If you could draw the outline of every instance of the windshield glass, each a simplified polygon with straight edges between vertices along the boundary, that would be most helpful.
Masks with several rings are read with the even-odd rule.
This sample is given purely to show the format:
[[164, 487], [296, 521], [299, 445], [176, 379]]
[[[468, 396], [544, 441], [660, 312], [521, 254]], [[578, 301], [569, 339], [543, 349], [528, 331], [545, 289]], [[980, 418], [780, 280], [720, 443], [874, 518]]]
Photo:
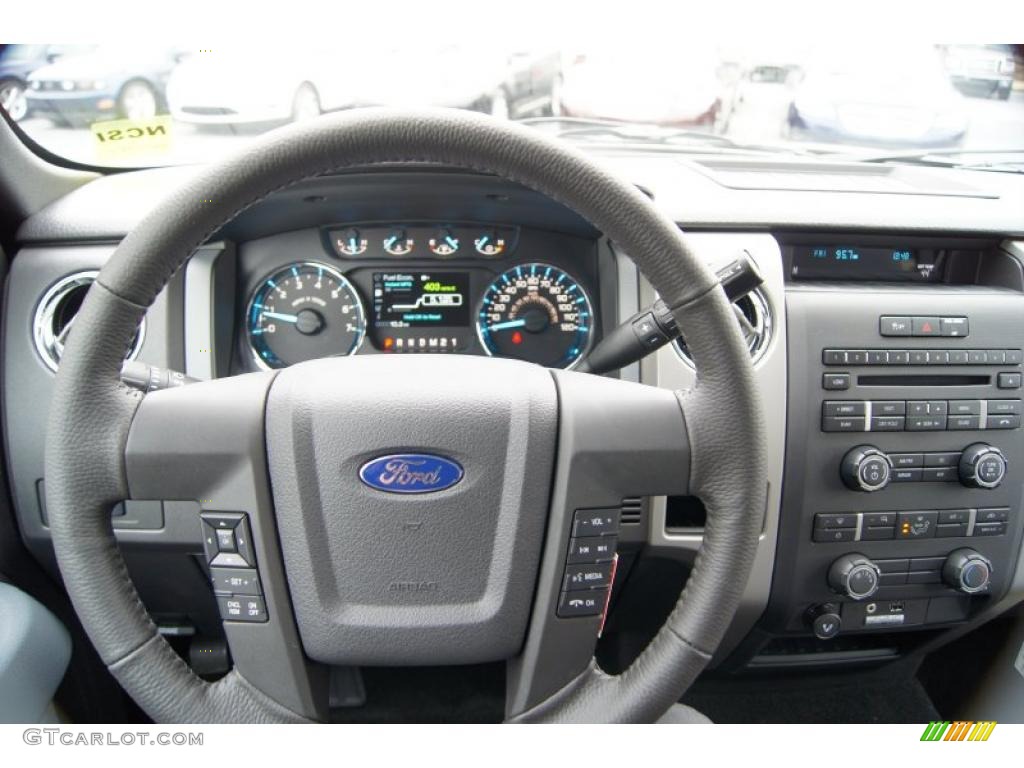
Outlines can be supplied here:
[[406, 45], [401, 39], [354, 38], [341, 47], [304, 44], [200, 49], [186, 46], [9, 44], [0, 49], [0, 106], [31, 140], [55, 155], [88, 165], [132, 167], [204, 162], [217, 158], [275, 126], [309, 120], [325, 113], [370, 106], [438, 106], [470, 110], [519, 121], [590, 146], [642, 151], [656, 146], [666, 152], [807, 151], [903, 160], [924, 152], [952, 158], [971, 152], [971, 166], [979, 166], [977, 153], [1024, 149], [1024, 45], [903, 45], [875, 49], [860, 44], [732, 46], [707, 42], [661, 45], [642, 38], [609, 45], [496, 46], [493, 40], [466, 42]]

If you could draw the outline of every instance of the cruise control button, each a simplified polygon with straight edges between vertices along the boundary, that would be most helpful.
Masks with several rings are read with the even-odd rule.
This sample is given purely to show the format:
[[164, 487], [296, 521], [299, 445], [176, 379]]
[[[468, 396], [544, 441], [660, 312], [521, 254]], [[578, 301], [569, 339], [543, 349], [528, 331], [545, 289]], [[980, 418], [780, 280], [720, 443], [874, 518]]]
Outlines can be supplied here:
[[612, 571], [612, 562], [607, 563], [566, 566], [563, 589], [569, 591], [602, 587], [607, 587], [610, 583]]
[[211, 567], [211, 580], [214, 592], [241, 595], [261, 595], [262, 591], [256, 569], [238, 568], [229, 568]]
[[217, 601], [222, 619], [231, 621], [252, 622], [259, 623], [267, 621], [266, 607], [263, 598], [258, 596], [231, 595], [233, 596], [218, 596]]
[[571, 540], [567, 560], [568, 564], [590, 563], [611, 561], [615, 554], [617, 541], [615, 536], [602, 536], [598, 537], [575, 538]]
[[566, 592], [561, 594], [557, 612], [558, 617], [574, 617], [600, 615], [603, 611], [607, 594], [607, 589]]

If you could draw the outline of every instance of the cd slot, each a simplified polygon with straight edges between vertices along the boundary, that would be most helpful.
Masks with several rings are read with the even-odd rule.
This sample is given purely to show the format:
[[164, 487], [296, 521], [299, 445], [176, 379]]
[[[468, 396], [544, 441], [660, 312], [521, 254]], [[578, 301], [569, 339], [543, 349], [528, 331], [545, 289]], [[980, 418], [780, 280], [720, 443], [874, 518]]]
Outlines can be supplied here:
[[910, 374], [902, 375], [884, 374], [880, 375], [871, 374], [857, 376], [857, 386], [900, 387], [952, 387], [975, 386], [989, 386], [992, 382], [992, 377], [988, 375], [946, 374]]

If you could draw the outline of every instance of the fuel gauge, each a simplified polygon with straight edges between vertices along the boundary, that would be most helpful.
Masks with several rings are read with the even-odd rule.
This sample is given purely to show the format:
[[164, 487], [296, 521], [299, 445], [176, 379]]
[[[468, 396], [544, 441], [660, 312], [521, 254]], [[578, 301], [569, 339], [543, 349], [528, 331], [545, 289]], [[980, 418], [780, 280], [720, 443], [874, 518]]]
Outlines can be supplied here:
[[497, 257], [504, 253], [507, 247], [506, 240], [497, 232], [492, 230], [483, 233], [473, 241], [476, 250], [480, 255], [488, 257]]
[[386, 252], [393, 256], [403, 256], [408, 254], [412, 251], [414, 244], [413, 238], [409, 237], [405, 229], [398, 228], [390, 231], [383, 241], [383, 247]]
[[455, 255], [459, 248], [460, 243], [458, 239], [449, 228], [441, 228], [428, 240], [428, 246], [431, 252], [440, 257], [446, 257]]

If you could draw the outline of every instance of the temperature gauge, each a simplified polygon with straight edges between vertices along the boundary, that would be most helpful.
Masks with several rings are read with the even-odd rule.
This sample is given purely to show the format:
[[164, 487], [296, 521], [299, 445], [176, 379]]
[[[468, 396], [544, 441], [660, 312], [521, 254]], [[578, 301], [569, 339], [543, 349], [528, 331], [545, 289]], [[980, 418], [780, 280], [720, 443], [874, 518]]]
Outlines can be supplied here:
[[481, 255], [489, 257], [496, 257], [501, 255], [505, 251], [507, 246], [505, 238], [495, 231], [489, 231], [482, 234], [474, 240], [474, 245], [477, 252]]
[[393, 256], [403, 256], [409, 254], [412, 250], [414, 245], [414, 241], [404, 229], [395, 229], [390, 231], [383, 241], [383, 247], [386, 252]]
[[429, 239], [428, 244], [430, 251], [438, 256], [445, 257], [454, 255], [459, 250], [459, 239], [454, 236], [452, 230], [445, 228], [441, 228], [436, 234]]
[[350, 256], [357, 256], [365, 252], [368, 246], [368, 240], [364, 238], [359, 230], [354, 228], [350, 228], [334, 234], [335, 246], [341, 255]]

